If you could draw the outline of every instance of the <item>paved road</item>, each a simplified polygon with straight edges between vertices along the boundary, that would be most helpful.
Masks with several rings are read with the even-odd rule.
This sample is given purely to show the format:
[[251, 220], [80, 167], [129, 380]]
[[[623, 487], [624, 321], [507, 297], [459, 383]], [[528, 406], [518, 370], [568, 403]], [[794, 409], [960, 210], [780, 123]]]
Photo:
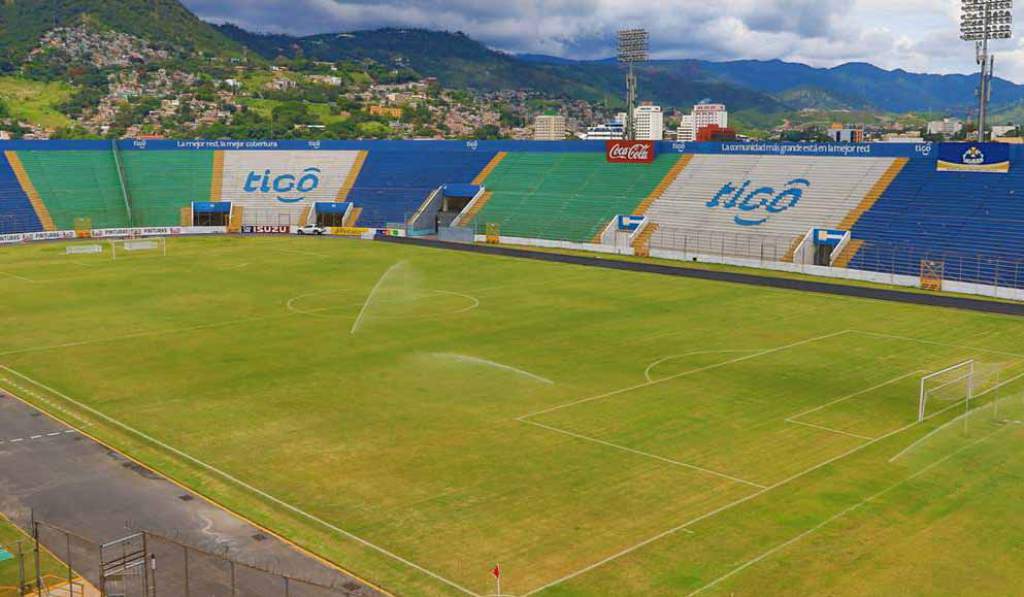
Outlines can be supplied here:
[[[28, 529], [32, 510], [36, 518], [70, 531], [97, 544], [120, 539], [138, 530], [148, 530], [212, 554], [225, 554], [235, 561], [338, 589], [332, 592], [293, 582], [287, 590], [291, 596], [348, 595], [362, 597], [375, 597], [381, 594], [193, 494], [0, 391], [0, 511], [22, 527]], [[230, 595], [231, 571], [227, 562], [194, 551], [188, 565], [189, 589], [192, 596]], [[153, 540], [149, 548], [158, 555], [158, 596], [186, 595], [183, 549], [173, 542]], [[272, 596], [285, 594], [284, 580], [237, 566], [235, 572], [236, 595]], [[72, 547], [73, 564], [90, 582], [98, 583], [98, 555], [96, 547], [75, 540]], [[60, 536], [48, 532], [43, 534], [44, 543], [62, 557], [68, 549]]]

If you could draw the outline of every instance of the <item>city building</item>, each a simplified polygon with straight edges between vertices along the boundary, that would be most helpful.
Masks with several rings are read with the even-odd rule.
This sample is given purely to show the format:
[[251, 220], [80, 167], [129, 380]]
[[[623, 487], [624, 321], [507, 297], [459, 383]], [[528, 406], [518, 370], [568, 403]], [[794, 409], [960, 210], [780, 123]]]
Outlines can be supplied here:
[[737, 140], [737, 134], [735, 130], [727, 127], [721, 127], [716, 124], [710, 124], [698, 129], [695, 140], [698, 142], [725, 142]]
[[567, 128], [566, 123], [566, 117], [559, 115], [540, 115], [535, 118], [534, 125], [534, 140], [539, 141], [560, 141], [565, 140]]
[[907, 131], [900, 134], [890, 133], [883, 135], [881, 142], [886, 143], [920, 144], [926, 142], [925, 141], [920, 131]]
[[587, 132], [581, 137], [585, 140], [620, 140], [625, 138], [625, 126], [622, 122], [617, 120], [612, 122], [588, 128]]
[[932, 135], [942, 135], [948, 137], [954, 136], [963, 131], [963, 122], [955, 118], [945, 118], [942, 120], [934, 121], [930, 121], [927, 126], [927, 134]]
[[[648, 140], [659, 141], [664, 139], [664, 115], [661, 106], [654, 105], [650, 102], [645, 102], [634, 110], [636, 134], [636, 140]], [[624, 123], [626, 118], [626, 113], [620, 113], [617, 120]]]
[[863, 128], [857, 127], [844, 126], [838, 123], [834, 123], [831, 127], [828, 132], [830, 140], [837, 143], [863, 143], [865, 140], [865, 134]]
[[1003, 137], [1016, 130], [1018, 128], [1013, 125], [991, 125], [992, 138], [998, 138]]
[[698, 132], [703, 128], [714, 125], [720, 129], [728, 129], [728, 112], [726, 106], [722, 104], [701, 103], [694, 106], [690, 115], [682, 114], [680, 125], [676, 133], [677, 140], [683, 142], [692, 142], [698, 140]]
[[[664, 115], [661, 107], [654, 105], [650, 102], [645, 102], [636, 108], [634, 113], [636, 120], [636, 140], [650, 140], [659, 141], [664, 139]], [[615, 122], [620, 123], [625, 127], [626, 117], [626, 112], [619, 112]]]

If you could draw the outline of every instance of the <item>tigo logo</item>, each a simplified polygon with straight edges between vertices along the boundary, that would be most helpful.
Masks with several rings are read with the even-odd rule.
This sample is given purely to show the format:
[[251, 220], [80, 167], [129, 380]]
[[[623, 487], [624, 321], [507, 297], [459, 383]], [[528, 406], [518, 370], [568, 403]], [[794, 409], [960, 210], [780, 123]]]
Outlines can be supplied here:
[[748, 227], [761, 225], [767, 222], [772, 215], [782, 213], [797, 206], [802, 198], [804, 193], [811, 185], [810, 181], [800, 178], [789, 181], [784, 189], [778, 193], [773, 187], [762, 186], [750, 190], [754, 183], [749, 180], [738, 186], [728, 181], [713, 198], [705, 204], [709, 208], [737, 209], [739, 213], [733, 218], [736, 225]]
[[269, 168], [260, 173], [252, 170], [248, 175], [244, 184], [244, 193], [275, 193], [279, 202], [290, 204], [297, 203], [305, 200], [307, 194], [316, 190], [320, 185], [321, 169], [313, 167], [304, 170], [301, 175], [287, 174], [275, 176]]

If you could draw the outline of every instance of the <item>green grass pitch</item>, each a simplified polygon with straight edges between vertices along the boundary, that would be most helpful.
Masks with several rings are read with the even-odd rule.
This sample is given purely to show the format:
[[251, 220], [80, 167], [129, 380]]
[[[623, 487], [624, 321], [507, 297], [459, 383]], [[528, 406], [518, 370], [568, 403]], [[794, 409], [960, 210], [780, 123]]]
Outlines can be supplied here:
[[[398, 595], [489, 595], [496, 591], [489, 569], [500, 562], [505, 595], [1013, 595], [1024, 577], [1024, 458], [1024, 321], [1006, 317], [387, 244], [303, 238], [169, 239], [167, 256], [65, 256], [63, 244], [0, 249], [0, 385], [233, 510]], [[927, 421], [916, 423], [920, 376], [969, 359], [976, 360], [977, 395], [970, 416], [954, 391], [929, 402]]]

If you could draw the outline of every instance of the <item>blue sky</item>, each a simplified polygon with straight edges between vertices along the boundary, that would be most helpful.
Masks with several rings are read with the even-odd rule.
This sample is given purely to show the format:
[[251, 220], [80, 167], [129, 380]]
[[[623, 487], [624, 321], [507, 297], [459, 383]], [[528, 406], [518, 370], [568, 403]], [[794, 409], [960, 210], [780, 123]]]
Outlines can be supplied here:
[[[213, 22], [231, 21], [253, 30], [303, 34], [354, 30], [390, 26], [461, 30], [497, 49], [581, 58], [610, 56], [614, 31], [621, 25], [648, 27], [652, 33], [652, 49], [658, 58], [753, 59], [781, 59], [825, 67], [856, 60], [917, 72], [974, 72], [974, 47], [958, 40], [959, 0], [627, 0], [184, 0], [185, 4], [202, 17]], [[997, 75], [1024, 83], [1024, 44], [1014, 40], [997, 44]], [[1024, 17], [1024, 1], [1020, 2], [1016, 17]]]

